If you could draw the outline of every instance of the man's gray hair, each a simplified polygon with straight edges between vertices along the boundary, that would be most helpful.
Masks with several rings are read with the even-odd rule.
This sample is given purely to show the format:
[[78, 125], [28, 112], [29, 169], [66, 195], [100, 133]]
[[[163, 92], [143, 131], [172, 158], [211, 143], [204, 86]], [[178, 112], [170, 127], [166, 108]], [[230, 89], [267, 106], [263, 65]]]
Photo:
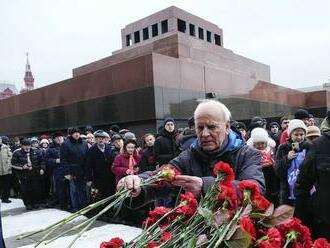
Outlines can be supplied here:
[[194, 112], [194, 115], [195, 121], [197, 117], [204, 108], [208, 109], [212, 108], [221, 111], [222, 114], [225, 122], [229, 122], [231, 119], [231, 114], [228, 108], [222, 103], [216, 100], [204, 99], [206, 100], [201, 100], [203, 101], [199, 103]]

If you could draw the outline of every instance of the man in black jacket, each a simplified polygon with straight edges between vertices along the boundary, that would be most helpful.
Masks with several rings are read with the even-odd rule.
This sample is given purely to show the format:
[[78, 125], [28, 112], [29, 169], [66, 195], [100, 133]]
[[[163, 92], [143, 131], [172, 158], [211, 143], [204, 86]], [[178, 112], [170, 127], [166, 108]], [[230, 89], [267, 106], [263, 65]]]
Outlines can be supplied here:
[[62, 164], [66, 169], [69, 173], [64, 177], [69, 180], [70, 188], [70, 193], [72, 209], [74, 211], [81, 209], [87, 205], [87, 200], [86, 183], [84, 163], [86, 154], [88, 150], [88, 146], [86, 142], [84, 142], [80, 136], [80, 132], [78, 128], [69, 128], [68, 132], [69, 136], [60, 149], [60, 160]]
[[321, 125], [322, 136], [313, 141], [313, 145], [307, 155], [302, 167], [296, 183], [296, 189], [295, 193], [296, 197], [296, 209], [298, 216], [302, 219], [304, 223], [310, 227], [314, 238], [323, 237], [327, 238], [330, 242], [330, 164], [330, 112], [329, 110], [327, 116], [324, 120]]
[[155, 161], [160, 165], [162, 165], [168, 163], [168, 162], [179, 154], [179, 148], [178, 143], [176, 139], [177, 137], [177, 133], [175, 127], [175, 122], [173, 118], [169, 117], [165, 118], [163, 126], [164, 127], [160, 129], [159, 135], [156, 140], [154, 144], [154, 149]]
[[64, 141], [63, 133], [57, 132], [53, 134], [53, 144], [47, 149], [45, 157], [47, 167], [53, 172], [52, 175], [53, 184], [55, 190], [55, 194], [53, 197], [53, 204], [58, 202], [62, 210], [66, 210], [68, 206], [68, 201], [69, 197], [68, 190], [68, 182], [64, 176], [69, 174], [68, 168], [64, 167], [60, 159], [60, 148]]
[[24, 204], [27, 210], [30, 210], [34, 208], [39, 208], [38, 204], [41, 199], [43, 195], [43, 177], [45, 170], [45, 166], [42, 153], [39, 149], [33, 148], [31, 146], [31, 142], [27, 139], [22, 140], [22, 148], [17, 149], [14, 153], [11, 161], [13, 170], [16, 170], [16, 174], [18, 177], [20, 184], [20, 189]]
[[99, 199], [105, 198], [111, 195], [115, 192], [115, 179], [114, 175], [111, 170], [111, 166], [113, 161], [113, 154], [114, 152], [109, 144], [106, 144], [106, 140], [111, 137], [105, 131], [101, 130], [97, 130], [94, 134], [96, 143], [89, 149], [86, 155], [86, 169], [87, 183], [90, 187], [92, 184], [94, 188], [98, 190]]

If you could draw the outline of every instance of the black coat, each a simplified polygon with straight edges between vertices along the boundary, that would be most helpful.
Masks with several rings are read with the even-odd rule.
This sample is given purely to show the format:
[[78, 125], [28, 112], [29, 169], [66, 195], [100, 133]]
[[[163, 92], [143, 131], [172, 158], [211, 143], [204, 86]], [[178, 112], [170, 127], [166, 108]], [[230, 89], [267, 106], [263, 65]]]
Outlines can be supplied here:
[[316, 190], [316, 191], [312, 197], [312, 205], [313, 213], [316, 218], [315, 219], [319, 221], [324, 222], [330, 225], [330, 131], [323, 134], [320, 138], [314, 140], [314, 143], [309, 151], [303, 164], [299, 175], [297, 181], [296, 189], [295, 193], [297, 198], [298, 207], [302, 206], [302, 208], [298, 209], [304, 216], [304, 210], [308, 210], [306, 208], [310, 199], [310, 191], [314, 185]]
[[61, 146], [55, 143], [54, 144], [49, 147], [51, 148], [48, 148], [45, 155], [45, 159], [47, 167], [48, 170], [48, 167], [51, 171], [52, 170], [55, 177], [64, 177], [64, 175], [68, 175], [69, 174], [69, 170], [68, 168], [63, 166], [62, 163], [56, 163], [56, 159], [60, 159], [60, 148]]
[[95, 188], [97, 188], [103, 196], [109, 196], [115, 192], [115, 177], [111, 170], [111, 166], [113, 162], [114, 152], [110, 145], [106, 145], [104, 152], [99, 149], [95, 143], [88, 151], [86, 155], [86, 173], [87, 181], [92, 181]]
[[[287, 180], [288, 174], [288, 169], [290, 166], [291, 162], [287, 157], [288, 153], [292, 150], [292, 143], [293, 142], [289, 141], [279, 146], [276, 154], [275, 163], [274, 169], [276, 174], [279, 178], [280, 183], [279, 204], [293, 204], [288, 200], [289, 195], [289, 191], [288, 178]], [[303, 141], [300, 145], [300, 151], [301, 151], [306, 148], [306, 152], [308, 152], [310, 148], [311, 144], [307, 141]]]
[[85, 169], [84, 167], [85, 157], [88, 150], [88, 146], [86, 142], [84, 142], [80, 137], [77, 141], [70, 136], [62, 145], [60, 149], [60, 156], [61, 164], [69, 171], [70, 175], [77, 179], [81, 179], [85, 178]]
[[157, 164], [155, 160], [154, 152], [154, 148], [152, 147], [148, 147], [144, 149], [143, 152], [140, 164], [141, 172], [150, 171], [152, 171], [156, 169]]
[[40, 175], [40, 171], [41, 169], [45, 170], [45, 164], [43, 155], [40, 149], [32, 148], [31, 147], [30, 154], [30, 159], [32, 167], [32, 170], [22, 170], [23, 166], [28, 163], [27, 153], [21, 148], [18, 148], [13, 154], [11, 162], [12, 165], [14, 170], [16, 170], [18, 176], [20, 177], [33, 175], [38, 176]]
[[165, 129], [161, 129], [159, 135], [154, 144], [154, 151], [155, 161], [160, 165], [167, 164], [168, 162], [179, 154], [179, 148], [177, 140], [176, 141], [177, 134], [175, 131], [171, 133], [167, 132]]

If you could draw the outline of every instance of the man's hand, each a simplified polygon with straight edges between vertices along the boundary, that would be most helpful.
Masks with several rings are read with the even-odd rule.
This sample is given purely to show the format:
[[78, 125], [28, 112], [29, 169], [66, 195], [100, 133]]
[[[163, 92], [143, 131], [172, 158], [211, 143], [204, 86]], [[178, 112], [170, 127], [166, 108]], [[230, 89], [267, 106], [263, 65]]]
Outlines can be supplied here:
[[89, 181], [85, 184], [89, 187], [93, 186], [92, 185], [92, 181]]
[[131, 190], [131, 196], [133, 197], [137, 197], [141, 192], [141, 178], [136, 175], [130, 175], [123, 178], [118, 182], [117, 186], [117, 190], [124, 188]]
[[54, 161], [58, 164], [60, 163], [60, 159], [59, 158]]
[[181, 186], [186, 192], [190, 192], [194, 194], [195, 197], [200, 197], [202, 190], [203, 182], [201, 178], [200, 177], [183, 175], [177, 175], [172, 183], [172, 184], [176, 186]]
[[44, 174], [44, 170], [42, 168], [40, 171], [40, 175], [43, 175]]
[[290, 152], [289, 150], [288, 156], [287, 156], [289, 160], [292, 160], [296, 158], [297, 156], [297, 155], [292, 149]]
[[22, 167], [23, 170], [28, 169], [27, 163], [26, 165], [25, 163]]

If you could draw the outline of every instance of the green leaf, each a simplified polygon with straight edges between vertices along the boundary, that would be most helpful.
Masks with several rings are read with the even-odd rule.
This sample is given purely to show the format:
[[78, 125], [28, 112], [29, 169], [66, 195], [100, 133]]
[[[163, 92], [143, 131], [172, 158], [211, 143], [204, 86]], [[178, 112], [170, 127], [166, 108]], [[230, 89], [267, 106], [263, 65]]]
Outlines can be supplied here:
[[279, 225], [288, 221], [288, 219], [292, 218], [294, 214], [294, 207], [287, 205], [282, 205], [275, 209], [273, 215], [272, 215], [270, 220], [271, 224], [275, 225], [275, 226]]
[[199, 207], [197, 211], [198, 211], [198, 212], [204, 219], [207, 226], [210, 226], [212, 223], [213, 215], [211, 211], [212, 210], [206, 209], [208, 208], [203, 208]]
[[244, 231], [240, 228], [237, 228], [234, 234], [230, 239], [231, 240], [226, 240], [225, 243], [229, 248], [248, 248], [250, 245], [252, 241], [250, 234]]

